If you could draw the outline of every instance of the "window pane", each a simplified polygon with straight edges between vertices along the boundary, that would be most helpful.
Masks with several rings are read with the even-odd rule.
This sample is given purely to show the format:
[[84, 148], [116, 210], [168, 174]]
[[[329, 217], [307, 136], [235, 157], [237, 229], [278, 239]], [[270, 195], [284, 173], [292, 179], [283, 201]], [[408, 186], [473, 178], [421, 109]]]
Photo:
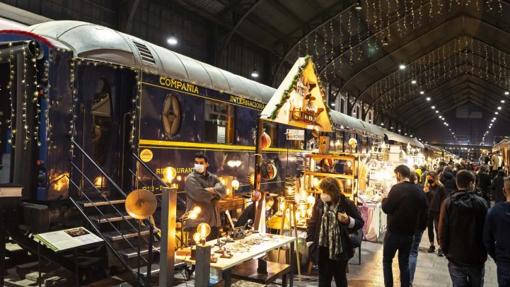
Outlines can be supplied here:
[[209, 101], [205, 101], [204, 113], [205, 127], [205, 142], [224, 143], [228, 143], [228, 105], [226, 104]]

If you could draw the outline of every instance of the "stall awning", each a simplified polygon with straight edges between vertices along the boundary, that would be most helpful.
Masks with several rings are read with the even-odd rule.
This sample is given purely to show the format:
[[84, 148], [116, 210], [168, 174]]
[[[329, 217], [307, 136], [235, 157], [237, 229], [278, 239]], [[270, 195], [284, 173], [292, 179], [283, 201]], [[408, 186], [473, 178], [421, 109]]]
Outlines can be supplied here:
[[377, 137], [384, 137], [384, 130], [375, 125], [365, 122], [361, 120], [336, 111], [331, 111], [330, 114], [333, 124], [337, 129], [350, 129], [356, 132], [363, 133], [368, 136]]
[[419, 141], [415, 138], [412, 138], [412, 140], [411, 145], [419, 148], [423, 148], [425, 147], [424, 144]]
[[387, 136], [389, 141], [394, 141], [399, 143], [408, 144], [408, 143], [411, 144], [411, 139], [407, 137], [401, 135], [390, 131], [385, 131], [385, 135]]

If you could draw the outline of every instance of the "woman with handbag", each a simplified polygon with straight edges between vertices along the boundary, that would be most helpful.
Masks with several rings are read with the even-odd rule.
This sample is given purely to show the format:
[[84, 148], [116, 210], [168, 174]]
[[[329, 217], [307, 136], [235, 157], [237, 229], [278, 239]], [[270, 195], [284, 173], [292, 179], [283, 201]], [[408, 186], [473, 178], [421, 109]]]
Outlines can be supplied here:
[[348, 260], [353, 257], [354, 253], [353, 243], [349, 235], [350, 233], [354, 233], [363, 227], [364, 222], [355, 204], [343, 195], [343, 189], [337, 180], [333, 178], [326, 178], [321, 181], [319, 187], [322, 192], [319, 200], [315, 203], [312, 216], [308, 223], [308, 238], [312, 239], [318, 247], [319, 287], [331, 286], [332, 279], [335, 279], [336, 286], [341, 287], [348, 286], [346, 275]]

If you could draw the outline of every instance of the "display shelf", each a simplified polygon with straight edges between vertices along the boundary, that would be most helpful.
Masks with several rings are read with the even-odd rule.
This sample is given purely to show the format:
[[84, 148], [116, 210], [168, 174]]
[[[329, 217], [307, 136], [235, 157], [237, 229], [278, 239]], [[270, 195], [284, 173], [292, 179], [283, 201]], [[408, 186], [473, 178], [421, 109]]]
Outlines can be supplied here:
[[355, 176], [354, 175], [350, 175], [333, 173], [315, 172], [309, 171], [305, 171], [304, 174], [318, 177], [330, 177], [346, 179], [350, 179], [354, 180], [355, 178]]

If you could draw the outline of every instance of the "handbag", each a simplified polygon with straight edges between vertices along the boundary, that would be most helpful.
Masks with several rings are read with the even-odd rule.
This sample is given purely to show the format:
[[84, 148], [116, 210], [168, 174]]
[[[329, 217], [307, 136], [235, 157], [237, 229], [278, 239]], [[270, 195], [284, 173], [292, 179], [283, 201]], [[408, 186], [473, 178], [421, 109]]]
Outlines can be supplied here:
[[352, 244], [352, 247], [355, 248], [359, 248], [363, 239], [363, 232], [362, 228], [352, 232], [349, 232], [349, 238]]

